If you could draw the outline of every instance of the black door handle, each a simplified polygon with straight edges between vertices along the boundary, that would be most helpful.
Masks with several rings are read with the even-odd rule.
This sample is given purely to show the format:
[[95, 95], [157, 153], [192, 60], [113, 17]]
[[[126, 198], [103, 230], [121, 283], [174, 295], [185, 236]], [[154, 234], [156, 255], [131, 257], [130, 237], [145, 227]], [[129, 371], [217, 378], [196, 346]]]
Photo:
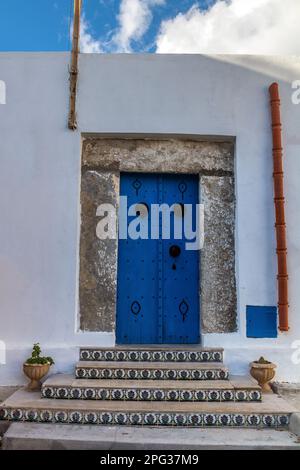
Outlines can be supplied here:
[[181, 250], [179, 246], [177, 245], [172, 245], [169, 250], [169, 253], [171, 257], [175, 258], [179, 256], [181, 252]]

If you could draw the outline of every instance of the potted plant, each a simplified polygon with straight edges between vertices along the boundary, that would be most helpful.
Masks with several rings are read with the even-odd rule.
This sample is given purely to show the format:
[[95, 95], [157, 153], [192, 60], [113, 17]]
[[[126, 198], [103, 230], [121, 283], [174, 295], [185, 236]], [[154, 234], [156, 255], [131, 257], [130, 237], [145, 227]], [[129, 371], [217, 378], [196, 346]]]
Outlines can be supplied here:
[[31, 357], [28, 358], [23, 365], [23, 370], [26, 376], [31, 380], [28, 386], [28, 390], [40, 390], [41, 386], [40, 380], [48, 373], [50, 366], [54, 364], [53, 358], [49, 357], [45, 357], [41, 356], [41, 349], [39, 343], [34, 343]]
[[266, 360], [262, 357], [257, 361], [255, 361], [250, 364], [251, 367], [250, 372], [252, 376], [258, 383], [262, 389], [263, 392], [271, 392], [272, 390], [269, 383], [275, 376], [275, 372], [276, 364], [270, 362]]

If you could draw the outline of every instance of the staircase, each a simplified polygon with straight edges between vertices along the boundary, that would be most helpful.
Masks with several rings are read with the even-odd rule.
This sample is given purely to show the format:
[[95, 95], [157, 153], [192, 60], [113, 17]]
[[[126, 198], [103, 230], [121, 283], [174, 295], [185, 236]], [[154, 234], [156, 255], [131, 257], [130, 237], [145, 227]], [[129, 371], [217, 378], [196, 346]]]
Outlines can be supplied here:
[[286, 428], [289, 423], [289, 417], [294, 410], [284, 400], [273, 394], [262, 396], [260, 388], [252, 379], [245, 377], [231, 377], [223, 362], [223, 350], [185, 346], [181, 347], [136, 347], [97, 348], [85, 348], [80, 350], [80, 360], [76, 365], [74, 376], [63, 374], [54, 375], [45, 381], [41, 392], [31, 392], [21, 389], [0, 405], [0, 420], [27, 421], [45, 423], [63, 423], [84, 424], [207, 427], [205, 426], [265, 427]]

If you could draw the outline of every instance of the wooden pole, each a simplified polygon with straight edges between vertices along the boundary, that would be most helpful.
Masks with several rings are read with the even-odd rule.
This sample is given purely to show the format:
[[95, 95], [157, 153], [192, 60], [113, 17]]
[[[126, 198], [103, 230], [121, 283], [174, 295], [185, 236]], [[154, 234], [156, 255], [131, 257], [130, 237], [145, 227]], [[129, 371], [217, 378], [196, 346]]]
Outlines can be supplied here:
[[68, 125], [69, 129], [73, 130], [77, 130], [76, 105], [77, 84], [78, 76], [78, 60], [79, 50], [80, 28], [80, 21], [82, 5], [82, 0], [74, 0], [74, 14], [73, 27], [72, 50], [71, 60], [70, 77], [70, 91], [69, 114]]
[[273, 144], [273, 167], [274, 189], [275, 219], [275, 225], [277, 245], [278, 279], [278, 301], [279, 323], [279, 330], [284, 331], [288, 331], [289, 327], [288, 316], [288, 282], [287, 259], [286, 225], [285, 220], [285, 204], [283, 180], [283, 151], [282, 146], [280, 104], [279, 88], [277, 83], [273, 83], [269, 88], [271, 108]]

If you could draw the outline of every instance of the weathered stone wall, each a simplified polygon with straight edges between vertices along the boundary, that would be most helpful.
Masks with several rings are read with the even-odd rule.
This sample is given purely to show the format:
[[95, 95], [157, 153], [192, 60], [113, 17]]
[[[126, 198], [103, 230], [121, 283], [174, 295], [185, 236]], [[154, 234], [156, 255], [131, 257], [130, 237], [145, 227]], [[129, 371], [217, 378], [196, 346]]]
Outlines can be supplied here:
[[96, 211], [99, 204], [104, 203], [117, 204], [119, 192], [119, 172], [139, 172], [199, 173], [201, 183], [201, 199], [205, 206], [205, 245], [201, 255], [201, 313], [202, 332], [230, 332], [236, 330], [236, 296], [234, 240], [234, 147], [232, 142], [204, 142], [188, 140], [106, 139], [88, 138], [83, 141], [81, 197], [80, 283], [80, 326], [82, 330], [93, 331], [114, 331], [115, 326], [117, 272], [117, 240], [98, 240], [96, 233], [97, 218]]
[[237, 327], [236, 308], [235, 252], [234, 233], [235, 204], [234, 191], [234, 178], [226, 176], [201, 176], [200, 181], [201, 201], [204, 205], [204, 229], [205, 235], [203, 248], [201, 252], [201, 271], [200, 275], [201, 295], [201, 316], [202, 332], [208, 333], [235, 332]]
[[83, 143], [83, 152], [82, 165], [91, 168], [99, 168], [109, 170], [129, 172], [135, 172], [198, 173], [207, 172], [222, 173], [227, 172], [231, 173], [234, 171], [233, 152], [233, 142], [202, 142], [186, 140], [157, 140], [135, 139], [86, 139]]
[[80, 313], [80, 329], [87, 331], [113, 331], [115, 326], [116, 285], [117, 273], [117, 240], [112, 239], [100, 240], [96, 235], [96, 227], [99, 219], [96, 215], [97, 207], [103, 203], [109, 203], [116, 206], [119, 192], [119, 175], [109, 171], [86, 170], [82, 172], [81, 191], [81, 227], [80, 250], [80, 280], [79, 291]]

